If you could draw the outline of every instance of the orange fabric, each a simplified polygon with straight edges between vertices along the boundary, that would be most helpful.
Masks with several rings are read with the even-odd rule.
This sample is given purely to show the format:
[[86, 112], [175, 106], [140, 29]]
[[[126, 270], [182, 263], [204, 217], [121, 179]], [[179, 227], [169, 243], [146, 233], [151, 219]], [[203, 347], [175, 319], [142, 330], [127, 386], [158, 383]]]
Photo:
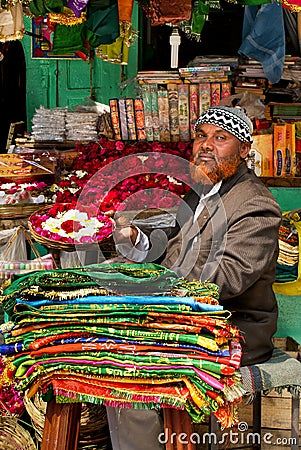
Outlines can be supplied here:
[[133, 7], [134, 0], [118, 0], [118, 9], [119, 19], [120, 21], [124, 21], [131, 22]]

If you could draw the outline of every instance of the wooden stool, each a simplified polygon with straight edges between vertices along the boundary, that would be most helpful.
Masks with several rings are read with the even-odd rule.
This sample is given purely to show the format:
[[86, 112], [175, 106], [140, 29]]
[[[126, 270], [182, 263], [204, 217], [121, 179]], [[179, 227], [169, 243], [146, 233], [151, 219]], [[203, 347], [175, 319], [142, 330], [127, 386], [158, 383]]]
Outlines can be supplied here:
[[55, 399], [52, 399], [47, 405], [41, 450], [77, 450], [80, 426], [81, 408], [81, 403], [56, 403]]

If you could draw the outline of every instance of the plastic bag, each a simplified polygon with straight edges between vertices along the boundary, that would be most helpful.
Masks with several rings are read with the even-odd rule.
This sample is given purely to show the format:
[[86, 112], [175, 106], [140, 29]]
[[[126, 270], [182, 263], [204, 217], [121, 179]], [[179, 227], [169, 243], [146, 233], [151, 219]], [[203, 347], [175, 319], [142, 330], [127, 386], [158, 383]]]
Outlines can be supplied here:
[[16, 260], [23, 261], [27, 259], [26, 238], [23, 232], [23, 227], [17, 227], [7, 230], [0, 230], [0, 261], [7, 261]]
[[243, 94], [236, 94], [226, 97], [221, 100], [220, 104], [226, 106], [232, 107], [234, 104], [241, 107], [245, 109], [249, 118], [252, 119], [265, 119], [265, 105], [258, 96], [252, 93], [248, 92], [244, 92]]
[[[2, 283], [6, 280], [11, 278], [13, 274], [25, 273], [34, 270], [48, 270], [56, 268], [55, 262], [51, 254], [48, 254], [41, 257], [28, 232], [24, 227], [20, 226], [10, 230], [4, 230], [0, 231], [0, 244], [6, 240], [6, 243], [0, 247], [0, 283]], [[27, 258], [27, 249], [26, 242], [28, 242], [35, 256], [35, 259], [31, 260]]]

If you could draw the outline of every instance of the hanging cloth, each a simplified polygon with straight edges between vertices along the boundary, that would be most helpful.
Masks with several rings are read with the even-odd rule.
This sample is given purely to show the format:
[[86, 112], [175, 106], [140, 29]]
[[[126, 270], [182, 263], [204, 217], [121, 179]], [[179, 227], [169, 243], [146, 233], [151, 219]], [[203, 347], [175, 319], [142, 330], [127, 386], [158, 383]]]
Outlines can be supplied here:
[[80, 17], [83, 10], [84, 10], [88, 3], [88, 0], [67, 0], [67, 3], [69, 7], [73, 12], [76, 17], [78, 18]]
[[50, 13], [54, 13], [58, 14], [62, 13], [64, 8], [63, 1], [64, 0], [31, 0], [29, 4], [30, 13], [37, 17], [39, 16], [43, 16], [50, 12]]
[[111, 0], [109, 3], [102, 0], [90, 0], [88, 5], [87, 14], [87, 21], [89, 33], [88, 40], [89, 38], [89, 44], [93, 47], [102, 44], [112, 44], [116, 39], [119, 35], [119, 25], [118, 6], [116, 0]]
[[154, 26], [163, 25], [167, 23], [175, 25], [181, 22], [186, 20], [190, 20], [192, 11], [192, 4], [191, 0], [151, 0], [149, 7], [145, 8], [145, 5], [140, 1], [147, 14], [151, 21], [151, 25]]
[[282, 5], [276, 2], [270, 3], [259, 6], [251, 5], [245, 7], [243, 27], [243, 41], [238, 51], [240, 55], [244, 55], [261, 63], [266, 76], [271, 83], [277, 83], [281, 78], [284, 66], [285, 52], [285, 36], [283, 14]]
[[[133, 0], [118, 0], [119, 29], [119, 35], [116, 39], [112, 44], [106, 45], [101, 44], [95, 45], [96, 49], [95, 54], [98, 58], [108, 62], [124, 65], [128, 65], [129, 48], [136, 39], [137, 33], [133, 31], [131, 19], [132, 15], [133, 7]], [[90, 39], [89, 40], [90, 45], [92, 45]]]
[[131, 22], [133, 7], [134, 0], [118, 0], [118, 9], [119, 19], [121, 22], [128, 21], [126, 22]]
[[0, 9], [0, 42], [13, 41], [13, 40], [22, 39], [24, 35], [24, 25], [22, 4], [19, 2], [11, 6], [6, 9]]
[[282, 0], [282, 4], [283, 8], [285, 8], [297, 13], [301, 12], [301, 0]]
[[51, 13], [48, 14], [49, 23], [50, 22], [54, 24], [54, 23], [58, 23], [62, 25], [66, 25], [71, 26], [82, 23], [82, 22], [86, 21], [86, 14], [85, 12], [81, 13], [79, 17], [77, 17], [71, 9], [67, 7], [64, 7], [63, 12], [59, 14]]
[[[95, 51], [95, 54], [98, 58], [108, 62], [124, 65], [127, 65], [128, 63], [129, 48], [124, 44], [124, 40], [123, 36], [119, 36], [113, 44], [107, 45], [101, 44], [103, 45], [98, 45]], [[89, 42], [90, 44], [90, 39]]]
[[53, 41], [53, 48], [52, 50], [53, 54], [61, 54], [74, 53], [79, 51], [87, 54], [87, 48], [85, 47], [86, 33], [87, 29], [86, 26], [86, 22], [85, 22], [71, 26], [59, 24], [55, 25]]

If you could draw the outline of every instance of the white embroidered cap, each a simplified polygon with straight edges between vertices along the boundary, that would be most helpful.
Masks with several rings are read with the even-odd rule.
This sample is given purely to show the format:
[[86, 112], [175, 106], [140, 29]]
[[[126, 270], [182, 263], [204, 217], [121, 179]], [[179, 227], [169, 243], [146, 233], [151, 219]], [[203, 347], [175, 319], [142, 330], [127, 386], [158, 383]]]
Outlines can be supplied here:
[[241, 107], [214, 106], [206, 110], [198, 119], [196, 123], [194, 128], [196, 132], [200, 124], [206, 123], [218, 126], [224, 129], [236, 137], [243, 142], [248, 142], [252, 143], [252, 138], [253, 126], [252, 122]]

